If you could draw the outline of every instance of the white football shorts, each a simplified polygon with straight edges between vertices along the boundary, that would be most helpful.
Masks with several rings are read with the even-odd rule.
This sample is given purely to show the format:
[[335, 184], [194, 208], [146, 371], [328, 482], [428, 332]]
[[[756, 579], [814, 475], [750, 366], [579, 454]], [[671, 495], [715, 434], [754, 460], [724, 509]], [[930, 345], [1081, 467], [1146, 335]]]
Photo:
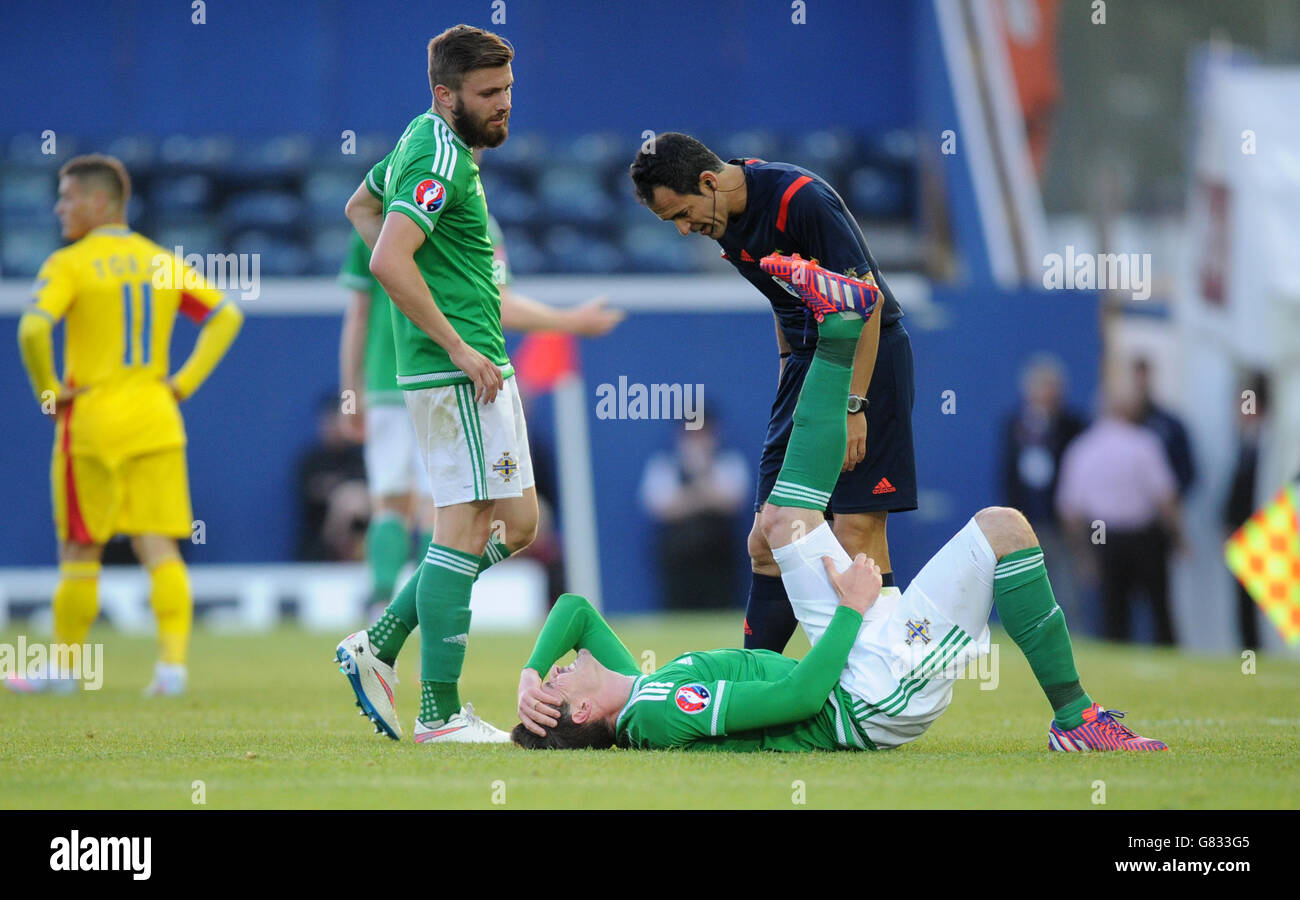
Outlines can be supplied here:
[[[987, 622], [992, 609], [996, 558], [987, 539], [973, 518], [929, 560], [903, 593], [887, 587], [866, 615], [839, 682], [855, 701], [850, 715], [877, 750], [897, 747], [920, 736], [950, 704], [955, 680], [966, 676], [970, 664], [989, 652], [990, 632]], [[791, 575], [783, 574], [794, 610], [811, 643], [818, 641], [839, 605], [820, 562], [821, 555], [831, 556], [840, 571], [848, 567], [850, 559], [826, 526], [822, 526], [791, 546], [807, 564]], [[816, 577], [826, 585], [824, 591], [811, 582]]]
[[476, 402], [474, 384], [437, 386], [405, 391], [406, 404], [417, 435], [419, 451], [427, 473], [435, 506], [441, 507], [479, 500], [493, 500], [520, 497], [534, 482], [525, 418], [514, 375], [506, 378], [493, 403]]
[[423, 497], [430, 496], [428, 477], [424, 468], [414, 425], [405, 405], [383, 404], [365, 405], [365, 430], [364, 453], [368, 486], [373, 496], [391, 496], [415, 493]]

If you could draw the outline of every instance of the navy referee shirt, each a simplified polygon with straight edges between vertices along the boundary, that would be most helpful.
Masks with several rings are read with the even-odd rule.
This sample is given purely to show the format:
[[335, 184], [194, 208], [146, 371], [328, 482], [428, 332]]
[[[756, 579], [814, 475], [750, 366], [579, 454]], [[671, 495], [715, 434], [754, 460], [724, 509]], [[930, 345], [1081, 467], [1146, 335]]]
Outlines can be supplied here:
[[746, 179], [747, 197], [745, 211], [728, 221], [726, 230], [718, 241], [727, 260], [769, 300], [792, 352], [811, 352], [817, 344], [817, 327], [812, 315], [789, 286], [759, 269], [758, 260], [772, 253], [799, 254], [806, 259], [817, 259], [821, 266], [838, 274], [861, 273], [870, 270], [883, 296], [876, 314], [882, 316], [882, 328], [903, 317], [902, 310], [871, 255], [862, 232], [840, 196], [820, 176], [798, 166], [749, 158], [728, 160], [732, 164], [741, 165]]

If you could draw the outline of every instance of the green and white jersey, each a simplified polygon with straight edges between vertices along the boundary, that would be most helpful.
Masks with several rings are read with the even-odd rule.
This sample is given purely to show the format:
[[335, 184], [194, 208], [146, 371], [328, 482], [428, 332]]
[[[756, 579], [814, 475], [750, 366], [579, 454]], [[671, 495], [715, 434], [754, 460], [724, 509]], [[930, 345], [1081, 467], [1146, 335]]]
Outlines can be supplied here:
[[[500, 292], [493, 275], [493, 245], [489, 236], [487, 206], [471, 150], [441, 117], [428, 111], [412, 121], [391, 153], [367, 174], [366, 185], [382, 202], [385, 215], [395, 212], [408, 216], [427, 236], [413, 257], [438, 307], [463, 340], [503, 369], [507, 377], [512, 373], [500, 325]], [[402, 389], [415, 390], [433, 386], [469, 383], [470, 379], [452, 365], [447, 353], [395, 308], [391, 311], [397, 358], [397, 382]]]
[[632, 749], [680, 749], [692, 751], [749, 752], [759, 750], [798, 752], [869, 748], [848, 715], [853, 699], [837, 684], [817, 715], [794, 723], [726, 734], [725, 723], [731, 697], [728, 690], [730, 683], [748, 681], [780, 681], [798, 665], [798, 661], [767, 650], [725, 649], [685, 654], [652, 673], [638, 678], [616, 724], [616, 735]]
[[404, 400], [396, 379], [396, 356], [391, 313], [391, 301], [376, 278], [369, 271], [371, 253], [358, 233], [353, 232], [348, 252], [337, 279], [342, 286], [368, 293], [370, 299], [363, 362], [366, 403], [376, 405], [404, 405]]

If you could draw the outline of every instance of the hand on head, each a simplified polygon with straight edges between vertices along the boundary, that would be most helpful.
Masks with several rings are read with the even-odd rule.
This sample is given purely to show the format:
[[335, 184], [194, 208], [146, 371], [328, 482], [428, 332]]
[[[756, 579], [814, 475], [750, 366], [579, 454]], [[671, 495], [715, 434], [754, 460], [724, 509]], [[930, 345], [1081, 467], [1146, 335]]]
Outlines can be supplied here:
[[525, 668], [521, 673], [518, 694], [518, 712], [521, 722], [526, 728], [539, 736], [546, 736], [546, 729], [557, 725], [560, 713], [559, 708], [563, 702], [560, 696], [546, 687], [538, 673], [530, 668]]

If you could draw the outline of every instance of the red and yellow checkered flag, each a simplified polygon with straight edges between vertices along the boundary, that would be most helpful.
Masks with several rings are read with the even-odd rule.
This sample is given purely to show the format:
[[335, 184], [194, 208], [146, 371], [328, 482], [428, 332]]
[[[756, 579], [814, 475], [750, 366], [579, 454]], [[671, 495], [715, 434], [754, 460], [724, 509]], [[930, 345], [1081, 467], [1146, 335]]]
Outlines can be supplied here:
[[1297, 486], [1288, 483], [1268, 504], [1258, 511], [1231, 536], [1224, 547], [1228, 567], [1263, 610], [1288, 643], [1293, 645], [1300, 642], [1300, 527], [1297, 516]]

